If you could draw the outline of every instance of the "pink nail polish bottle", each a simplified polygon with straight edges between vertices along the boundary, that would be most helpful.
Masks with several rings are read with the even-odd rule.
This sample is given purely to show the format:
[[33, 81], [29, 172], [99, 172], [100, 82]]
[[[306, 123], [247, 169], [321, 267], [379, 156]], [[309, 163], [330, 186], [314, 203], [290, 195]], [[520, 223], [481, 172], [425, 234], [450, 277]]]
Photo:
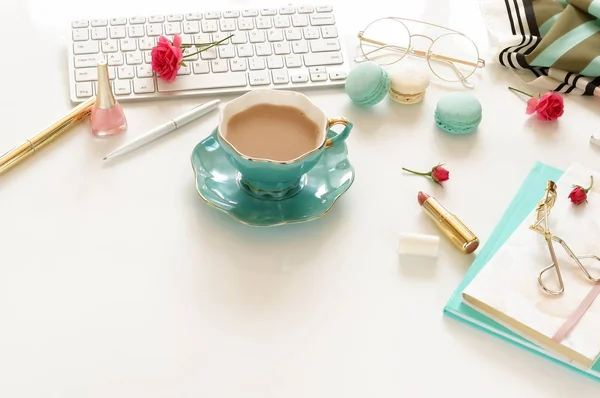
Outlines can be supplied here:
[[116, 100], [113, 93], [108, 71], [106, 60], [99, 60], [97, 66], [97, 73], [98, 77], [96, 99], [95, 103], [92, 108], [91, 115], [91, 130], [93, 135], [97, 137], [107, 137], [117, 135], [123, 132], [127, 129], [127, 122], [122, 107]]

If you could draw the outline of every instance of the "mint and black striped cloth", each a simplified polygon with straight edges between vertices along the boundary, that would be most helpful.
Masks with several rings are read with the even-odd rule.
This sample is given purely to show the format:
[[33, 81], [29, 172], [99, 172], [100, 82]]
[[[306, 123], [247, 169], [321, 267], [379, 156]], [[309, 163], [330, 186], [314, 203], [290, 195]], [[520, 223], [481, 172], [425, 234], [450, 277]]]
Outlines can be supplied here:
[[517, 71], [523, 83], [563, 93], [600, 96], [600, 0], [480, 0], [485, 21], [491, 35], [497, 39], [498, 50], [497, 55], [499, 63]]

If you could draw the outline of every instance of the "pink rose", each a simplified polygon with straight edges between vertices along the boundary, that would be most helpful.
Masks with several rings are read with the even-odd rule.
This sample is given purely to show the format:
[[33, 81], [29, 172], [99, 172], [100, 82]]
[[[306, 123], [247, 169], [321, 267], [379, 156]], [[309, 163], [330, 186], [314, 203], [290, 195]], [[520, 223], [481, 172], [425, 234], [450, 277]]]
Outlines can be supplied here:
[[564, 103], [563, 98], [560, 94], [553, 92], [547, 92], [540, 99], [536, 108], [537, 115], [538, 119], [543, 120], [549, 120], [547, 121], [555, 120], [562, 116], [564, 112]]
[[182, 39], [179, 35], [175, 34], [174, 39], [172, 44], [164, 35], [160, 37], [157, 44], [151, 51], [152, 69], [161, 78], [169, 82], [175, 80], [183, 58], [183, 52], [181, 48]]
[[593, 176], [589, 176], [591, 181], [589, 187], [585, 188], [579, 185], [574, 185], [573, 189], [570, 193], [568, 197], [574, 205], [578, 205], [584, 202], [587, 202], [588, 193], [593, 186], [594, 180]]
[[449, 180], [449, 171], [444, 168], [440, 166], [437, 166], [432, 169], [431, 174], [432, 179], [436, 182], [441, 182]]

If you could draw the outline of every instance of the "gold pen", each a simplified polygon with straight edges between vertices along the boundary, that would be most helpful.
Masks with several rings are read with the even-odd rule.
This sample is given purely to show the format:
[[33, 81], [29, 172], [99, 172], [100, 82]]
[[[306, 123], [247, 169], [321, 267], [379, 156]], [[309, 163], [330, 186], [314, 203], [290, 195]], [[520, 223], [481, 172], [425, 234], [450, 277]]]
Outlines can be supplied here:
[[17, 164], [53, 140], [70, 127], [78, 123], [90, 114], [96, 99], [95, 97], [91, 97], [74, 108], [65, 115], [59, 120], [51, 125], [35, 136], [27, 140], [22, 144], [12, 149], [0, 156], [0, 174], [1, 174]]

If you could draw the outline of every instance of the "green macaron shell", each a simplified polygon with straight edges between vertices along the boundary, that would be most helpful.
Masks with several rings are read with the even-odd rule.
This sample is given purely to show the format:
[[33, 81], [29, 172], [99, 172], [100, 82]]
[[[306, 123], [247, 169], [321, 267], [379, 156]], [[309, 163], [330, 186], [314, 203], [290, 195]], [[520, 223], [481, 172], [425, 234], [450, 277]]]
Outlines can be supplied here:
[[478, 99], [471, 95], [466, 93], [453, 93], [446, 95], [439, 100], [436, 108], [434, 116], [436, 124], [443, 130], [449, 133], [456, 134], [466, 134], [474, 132], [482, 120], [482, 106]]
[[356, 104], [363, 107], [369, 107], [375, 105], [385, 98], [389, 90], [391, 83], [391, 79], [389, 75], [381, 66], [374, 62], [369, 61], [356, 66], [349, 74], [345, 83], [345, 89], [347, 94], [352, 100]]

